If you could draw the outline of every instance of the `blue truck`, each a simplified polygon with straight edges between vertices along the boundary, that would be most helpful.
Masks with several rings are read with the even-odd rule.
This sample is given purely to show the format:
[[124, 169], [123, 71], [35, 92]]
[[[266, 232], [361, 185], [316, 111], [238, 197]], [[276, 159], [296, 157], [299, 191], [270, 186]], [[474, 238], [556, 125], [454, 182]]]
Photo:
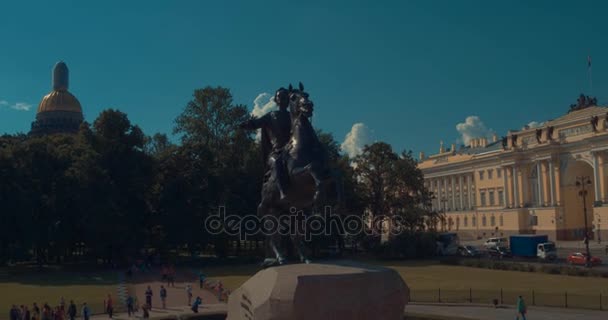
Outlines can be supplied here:
[[512, 235], [509, 240], [511, 254], [515, 257], [530, 258], [537, 258], [541, 260], [548, 261], [555, 260], [557, 257], [557, 251], [554, 243], [550, 242], [547, 235]]

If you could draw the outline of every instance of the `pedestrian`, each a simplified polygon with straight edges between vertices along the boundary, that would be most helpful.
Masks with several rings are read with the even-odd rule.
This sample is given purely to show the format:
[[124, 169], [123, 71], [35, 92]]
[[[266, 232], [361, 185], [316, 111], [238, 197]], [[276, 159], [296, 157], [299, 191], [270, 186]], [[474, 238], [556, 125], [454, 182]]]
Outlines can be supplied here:
[[83, 320], [90, 320], [90, 315], [91, 311], [88, 306], [86, 302], [82, 304], [83, 305], [81, 313], [82, 313]]
[[129, 295], [126, 300], [127, 309], [128, 313], [128, 317], [131, 317], [134, 312], [134, 300], [132, 296], [130, 295]]
[[166, 309], [166, 305], [167, 291], [165, 287], [161, 285], [160, 294], [160, 296], [162, 304], [162, 308], [165, 309]]
[[218, 295], [218, 301], [222, 302], [222, 295], [224, 290], [223, 288], [223, 284], [220, 280], [219, 283], [217, 287]]
[[518, 320], [520, 319], [520, 315], [522, 320], [526, 320], [527, 309], [525, 303], [525, 302], [522, 296], [519, 296], [517, 302], [517, 307], [516, 305], [517, 311], [517, 313], [516, 320]]
[[172, 265], [171, 264], [168, 271], [169, 283], [168, 287], [169, 286], [175, 287], [175, 276], [176, 274], [175, 267]]
[[152, 308], [152, 298], [153, 294], [152, 290], [150, 286], [148, 286], [146, 291], [145, 294], [146, 298], [146, 302], [147, 308], [151, 310]]
[[33, 303], [32, 311], [33, 313], [33, 317], [37, 319], [38, 320], [40, 320], [40, 309], [37, 304], [38, 303]]
[[9, 312], [9, 319], [12, 320], [19, 320], [19, 312], [16, 305], [12, 305], [12, 306]]
[[113, 317], [113, 302], [110, 294], [108, 294], [107, 298], [104, 302], [104, 308], [110, 319], [111, 318]]
[[192, 286], [189, 284], [187, 284], [186, 289], [187, 296], [188, 306], [191, 306], [192, 294]]
[[75, 305], [73, 300], [71, 300], [68, 309], [68, 315], [70, 320], [75, 320], [75, 319], [77, 315], [77, 309], [76, 305]]
[[191, 308], [191, 309], [194, 313], [198, 313], [199, 306], [202, 304], [202, 299], [199, 297], [197, 297]]
[[62, 307], [58, 306], [55, 308], [54, 317], [52, 317], [56, 320], [64, 320], [64, 314], [61, 310], [61, 308]]
[[31, 320], [31, 313], [28, 307], [26, 306], [24, 306], [23, 320]]

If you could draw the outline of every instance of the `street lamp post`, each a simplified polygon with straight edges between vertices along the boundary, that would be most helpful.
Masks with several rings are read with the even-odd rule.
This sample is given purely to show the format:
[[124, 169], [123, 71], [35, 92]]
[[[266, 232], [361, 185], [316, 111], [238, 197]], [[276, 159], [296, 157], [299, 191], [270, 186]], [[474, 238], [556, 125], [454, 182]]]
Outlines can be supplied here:
[[578, 195], [582, 197], [583, 201], [584, 224], [585, 226], [585, 236], [584, 240], [586, 248], [586, 266], [589, 267], [591, 266], [590, 261], [591, 258], [589, 246], [589, 240], [588, 238], [589, 234], [588, 227], [587, 214], [586, 197], [588, 193], [587, 186], [592, 184], [589, 176], [581, 176], [576, 178], [576, 186], [580, 189]]

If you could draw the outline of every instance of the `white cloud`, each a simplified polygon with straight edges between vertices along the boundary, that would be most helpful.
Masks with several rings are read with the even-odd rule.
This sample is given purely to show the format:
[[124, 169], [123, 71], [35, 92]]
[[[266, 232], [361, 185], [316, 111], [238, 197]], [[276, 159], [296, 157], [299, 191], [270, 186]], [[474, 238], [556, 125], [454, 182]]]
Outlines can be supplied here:
[[529, 129], [538, 128], [544, 125], [544, 122], [540, 122], [532, 121], [522, 128], [522, 130]]
[[4, 106], [8, 105], [8, 101], [4, 100], [0, 100], [0, 107], [3, 106]]
[[28, 111], [31, 109], [32, 105], [27, 103], [22, 102], [18, 102], [13, 105], [10, 106], [10, 109], [11, 108], [18, 111]]
[[[267, 93], [261, 93], [254, 99], [253, 108], [251, 114], [255, 117], [261, 117], [269, 112], [273, 111], [278, 110], [278, 106], [276, 104], [273, 100], [273, 96]], [[257, 130], [255, 140], [260, 142], [261, 136], [260, 130]]]
[[347, 134], [344, 141], [341, 145], [341, 150], [347, 154], [352, 158], [362, 153], [363, 147], [371, 142], [371, 132], [369, 128], [363, 123], [355, 123]]
[[276, 104], [273, 100], [273, 96], [267, 93], [260, 93], [255, 99], [253, 109], [251, 114], [256, 117], [260, 117], [271, 111], [278, 110], [278, 106]]
[[463, 123], [459, 123], [456, 125], [456, 129], [461, 136], [459, 142], [469, 145], [471, 139], [484, 137], [489, 138], [494, 134], [493, 130], [488, 128], [478, 116], [468, 116]]

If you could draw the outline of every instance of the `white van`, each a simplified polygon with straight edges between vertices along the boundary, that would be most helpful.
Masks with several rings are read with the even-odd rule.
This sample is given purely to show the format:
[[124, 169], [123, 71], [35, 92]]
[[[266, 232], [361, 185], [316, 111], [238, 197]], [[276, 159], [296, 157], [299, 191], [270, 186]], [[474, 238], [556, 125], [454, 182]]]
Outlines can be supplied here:
[[499, 247], [508, 247], [508, 242], [507, 238], [503, 238], [498, 237], [494, 238], [490, 238], [484, 243], [484, 247], [487, 249]]

